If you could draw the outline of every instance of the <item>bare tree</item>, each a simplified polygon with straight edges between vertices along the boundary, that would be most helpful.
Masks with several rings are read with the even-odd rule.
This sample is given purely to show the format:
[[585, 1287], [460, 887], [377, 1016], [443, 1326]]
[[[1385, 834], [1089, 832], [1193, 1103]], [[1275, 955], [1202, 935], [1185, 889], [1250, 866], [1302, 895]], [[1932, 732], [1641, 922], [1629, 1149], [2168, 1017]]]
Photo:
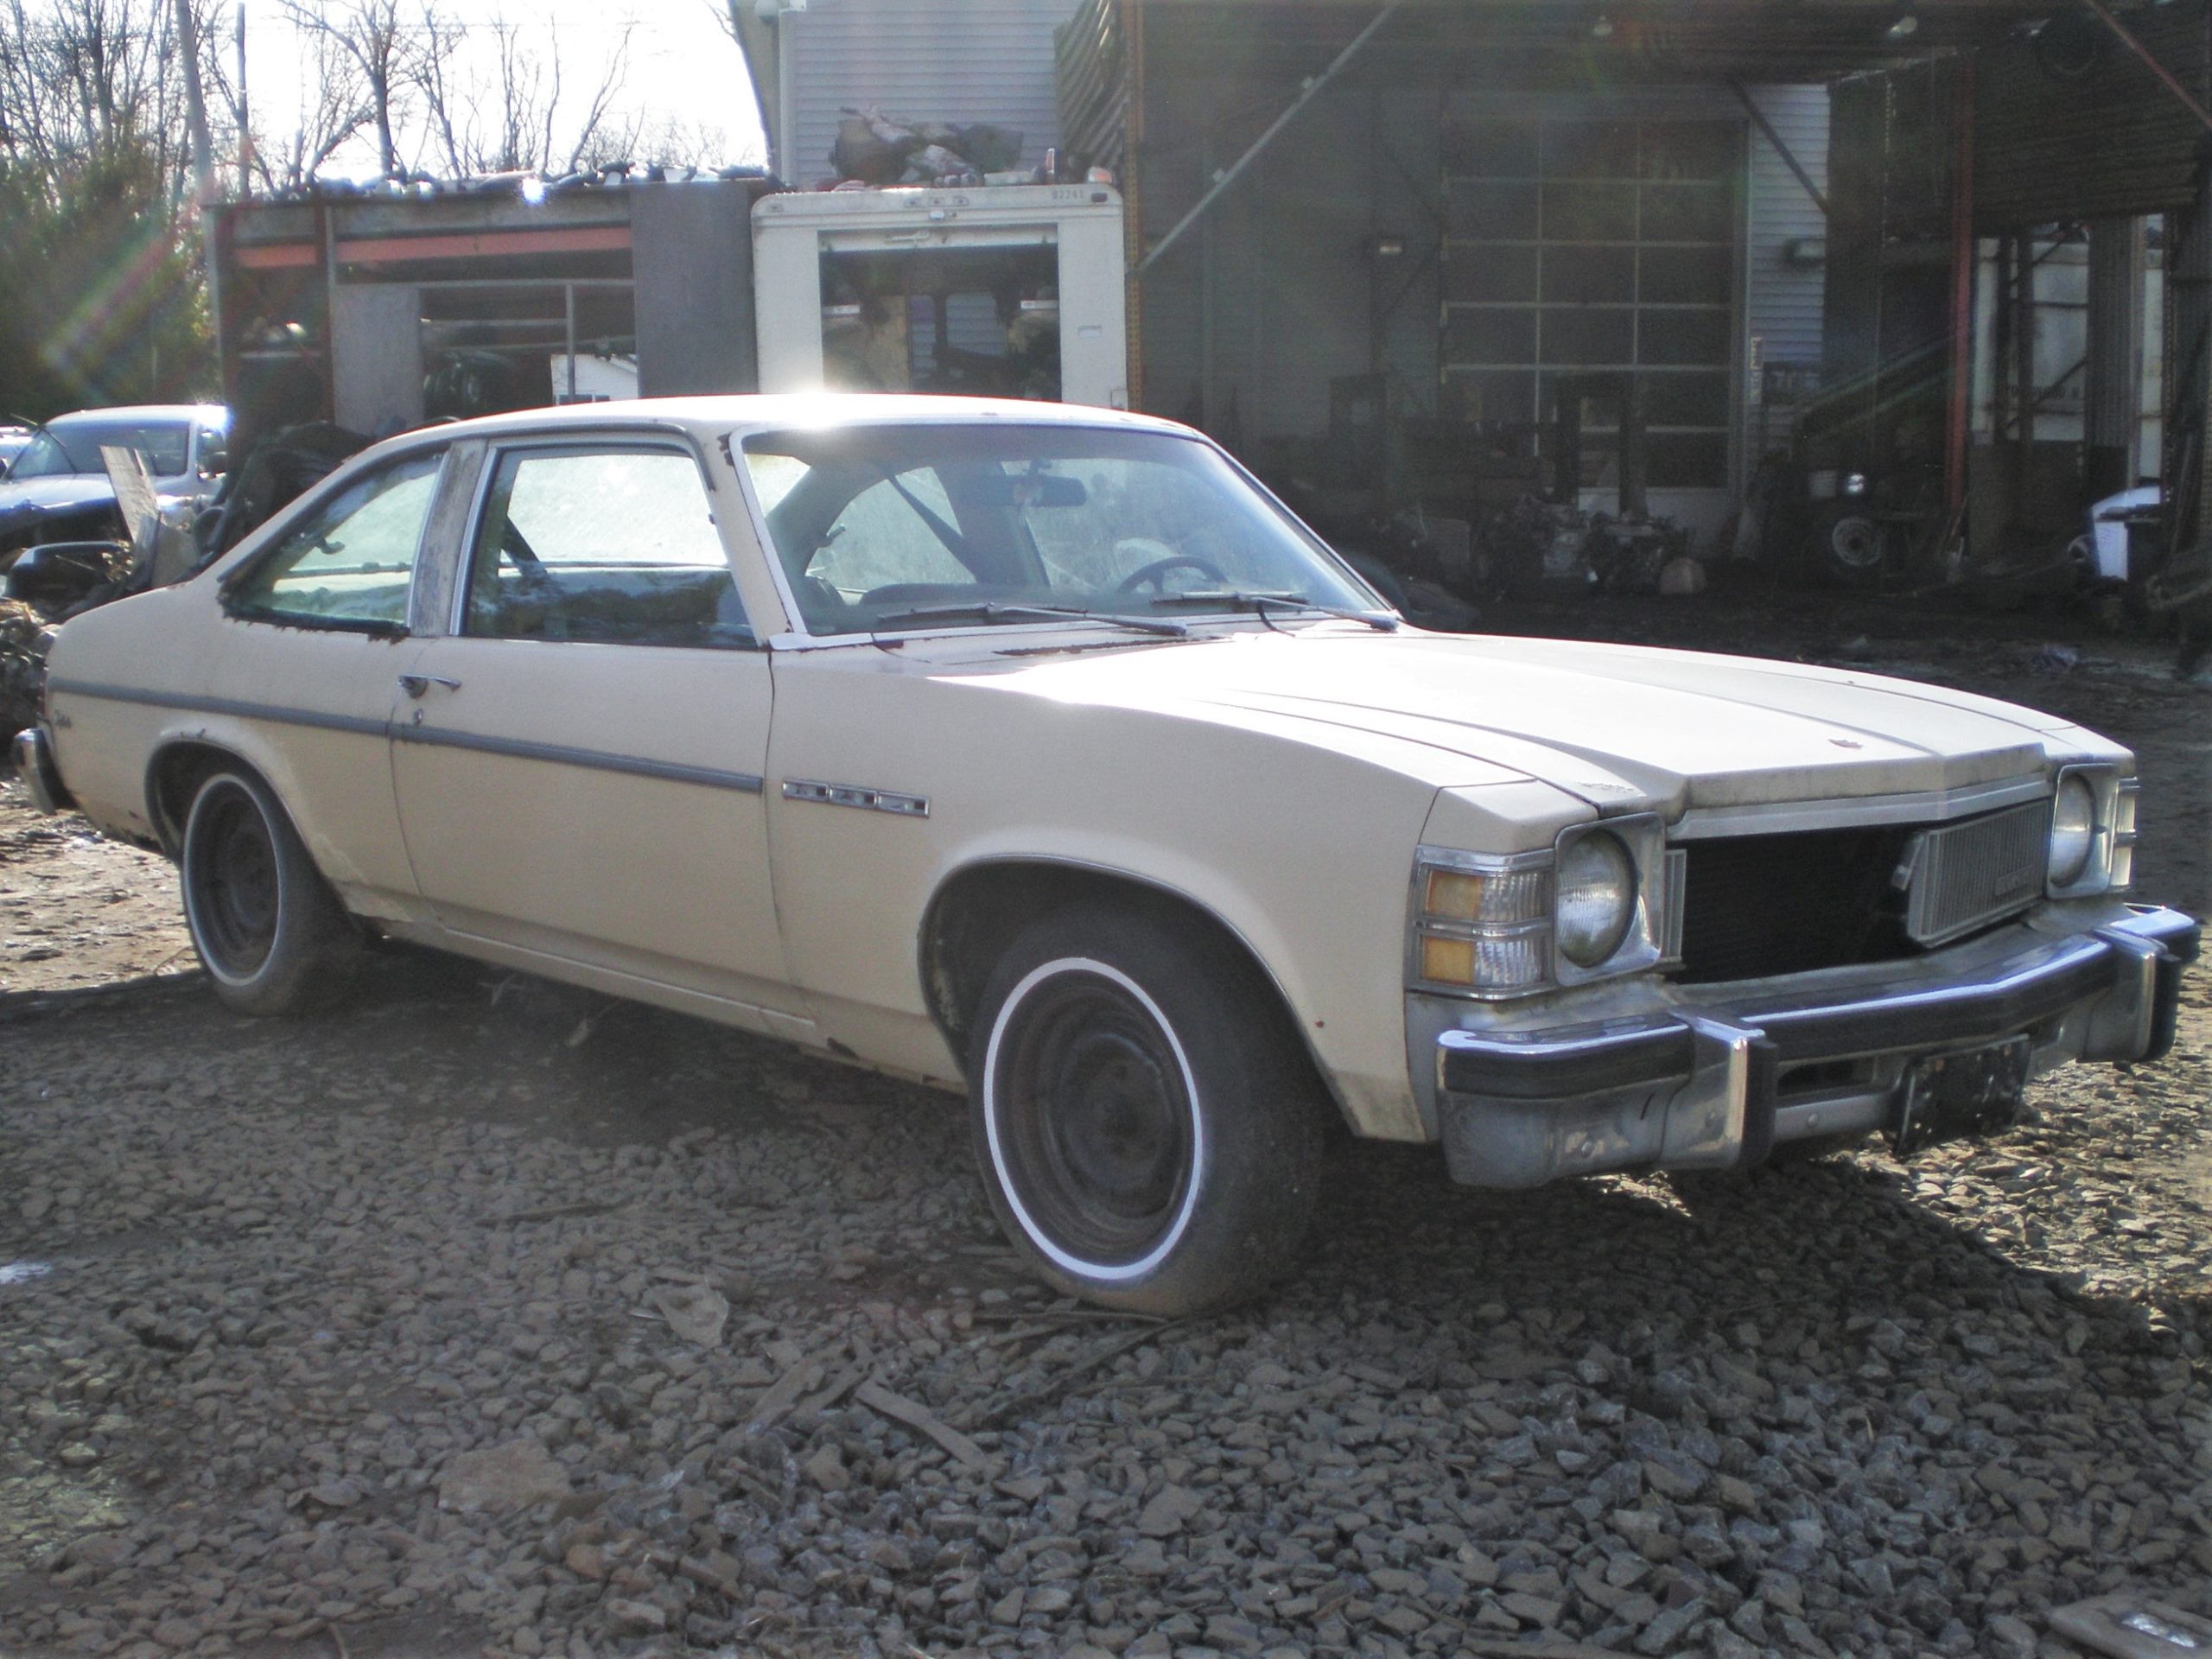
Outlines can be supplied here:
[[175, 0], [173, 16], [178, 43], [195, 199], [205, 204], [213, 199], [214, 181], [212, 133], [207, 114], [199, 50], [200, 36], [191, 0]]
[[55, 174], [72, 158], [94, 155], [138, 137], [160, 126], [159, 65], [168, 52], [167, 24], [157, 0], [53, 0], [36, 5], [9, 0], [0, 18], [0, 137], [11, 157]]
[[627, 153], [623, 129], [611, 113], [626, 82], [634, 22], [622, 24], [575, 124], [563, 165], [559, 143], [565, 132], [563, 56], [556, 28], [545, 25], [543, 53], [531, 43], [537, 31], [497, 18], [479, 26], [493, 35], [490, 73], [462, 84], [449, 74], [465, 32], [432, 5], [424, 6], [422, 29], [429, 48], [422, 82], [426, 111], [448, 168], [455, 175], [512, 171], [570, 171], [612, 147]]
[[612, 136], [608, 123], [610, 109], [626, 77], [630, 48], [635, 22], [624, 23], [614, 50], [609, 56], [607, 68], [591, 97], [567, 161], [567, 170], [575, 171], [594, 148]]
[[704, 164], [728, 156], [732, 148], [729, 130], [720, 123], [664, 111], [655, 116], [633, 119], [620, 127], [620, 144], [605, 159], [627, 159], [641, 163]]
[[383, 176], [403, 177], [397, 136], [423, 90], [426, 65], [426, 39], [410, 18], [403, 15], [398, 0], [279, 0], [283, 13], [302, 33], [329, 41], [356, 66], [364, 88]]
[[[263, 189], [301, 188], [351, 140], [374, 124], [374, 111], [365, 75], [357, 59], [330, 34], [320, 30], [302, 33], [303, 56], [299, 68], [303, 93], [296, 127], [285, 135], [252, 131], [246, 145], [251, 179]], [[236, 119], [241, 103], [227, 76], [219, 78], [227, 103]]]
[[[85, 164], [126, 153], [151, 158], [171, 200], [182, 202], [191, 156], [186, 69], [211, 72], [214, 60], [207, 29], [221, 0], [0, 0], [0, 161], [30, 168], [51, 186]], [[197, 41], [200, 49], [192, 66], [185, 61], [185, 41]]]
[[[0, 0], [0, 377], [21, 407], [37, 412], [93, 402], [136, 401], [205, 391], [210, 367], [188, 208], [193, 169], [183, 41], [200, 37], [213, 0]], [[111, 281], [127, 268], [129, 283]]]

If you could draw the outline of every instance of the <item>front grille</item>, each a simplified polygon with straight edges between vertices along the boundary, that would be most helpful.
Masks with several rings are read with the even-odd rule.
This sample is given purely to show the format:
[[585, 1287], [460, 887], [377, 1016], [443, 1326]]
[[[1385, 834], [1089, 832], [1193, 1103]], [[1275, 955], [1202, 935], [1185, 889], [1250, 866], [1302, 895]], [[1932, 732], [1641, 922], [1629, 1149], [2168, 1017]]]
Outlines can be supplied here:
[[1760, 977], [1891, 959], [1912, 948], [1904, 926], [1904, 898], [1892, 881], [1912, 830], [1904, 826], [1735, 837], [1687, 842], [1681, 982], [1697, 984]]
[[1690, 983], [1719, 982], [1895, 959], [1953, 941], [2021, 911], [2040, 895], [2049, 803], [2037, 802], [1949, 825], [1859, 828], [1692, 841], [1676, 849], [1683, 875], [1679, 980]]
[[2039, 895], [2044, 882], [2050, 818], [2050, 803], [2039, 801], [1961, 823], [1920, 831], [1909, 844], [1905, 856], [1911, 877], [1906, 925], [1908, 935], [1918, 944], [1930, 947], [1962, 937], [1987, 923], [2018, 911]]

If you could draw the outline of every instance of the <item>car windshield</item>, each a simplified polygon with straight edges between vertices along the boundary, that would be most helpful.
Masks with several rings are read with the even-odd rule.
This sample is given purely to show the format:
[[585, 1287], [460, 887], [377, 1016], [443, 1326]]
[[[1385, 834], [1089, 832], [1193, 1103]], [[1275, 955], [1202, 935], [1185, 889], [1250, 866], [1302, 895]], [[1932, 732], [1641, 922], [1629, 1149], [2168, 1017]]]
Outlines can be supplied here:
[[1302, 610], [1380, 613], [1382, 602], [1205, 442], [1173, 434], [1078, 426], [983, 423], [891, 424], [755, 435], [743, 442], [749, 474], [809, 632], [822, 635], [924, 626], [1034, 624], [1053, 613], [1183, 621], [1211, 612], [1294, 621]]
[[156, 477], [175, 477], [186, 473], [189, 452], [189, 423], [179, 421], [66, 421], [39, 429], [9, 469], [11, 480], [71, 474], [104, 474], [105, 470], [100, 453], [104, 446], [135, 448], [145, 457], [149, 473]]

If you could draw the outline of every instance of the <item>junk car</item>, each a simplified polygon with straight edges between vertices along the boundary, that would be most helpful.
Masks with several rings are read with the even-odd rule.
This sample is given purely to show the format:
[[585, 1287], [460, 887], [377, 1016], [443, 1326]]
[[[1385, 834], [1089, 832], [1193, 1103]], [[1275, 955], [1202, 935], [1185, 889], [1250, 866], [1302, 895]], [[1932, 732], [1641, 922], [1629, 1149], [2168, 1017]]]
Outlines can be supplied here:
[[4, 569], [22, 550], [43, 543], [104, 540], [127, 534], [101, 452], [105, 446], [136, 450], [144, 458], [162, 512], [186, 524], [226, 467], [227, 410], [219, 405], [141, 405], [82, 410], [56, 417], [31, 431], [0, 476], [0, 569]]
[[1054, 1286], [1115, 1307], [1178, 1314], [1248, 1295], [1292, 1262], [1313, 1209], [1332, 1119], [1361, 1136], [1433, 1144], [1459, 1182], [1510, 1189], [1605, 1171], [1740, 1170], [1788, 1147], [1883, 1133], [1902, 1152], [2006, 1127], [2031, 1077], [2069, 1061], [2144, 1062], [2165, 1051], [2197, 924], [2131, 893], [2139, 791], [2126, 750], [2054, 715], [1849, 670], [1541, 639], [1429, 634], [1409, 626], [1218, 446], [1179, 425], [1112, 410], [962, 399], [736, 397], [500, 415], [406, 435], [359, 454], [194, 579], [72, 620], [54, 645], [41, 719], [15, 750], [40, 798], [176, 858], [191, 935], [217, 996], [245, 1014], [286, 1014], [338, 1001], [365, 938], [407, 939], [696, 1014], [966, 1095], [982, 1180], [1008, 1238]]

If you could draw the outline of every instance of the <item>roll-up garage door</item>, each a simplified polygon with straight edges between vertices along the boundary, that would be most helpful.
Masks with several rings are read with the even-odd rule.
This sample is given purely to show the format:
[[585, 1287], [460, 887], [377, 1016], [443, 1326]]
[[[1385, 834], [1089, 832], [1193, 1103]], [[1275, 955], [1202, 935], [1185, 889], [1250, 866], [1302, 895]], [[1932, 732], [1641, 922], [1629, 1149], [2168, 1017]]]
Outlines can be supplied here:
[[1441, 360], [1447, 393], [1471, 420], [1531, 426], [1540, 453], [1563, 396], [1584, 399], [1581, 487], [1605, 491], [1618, 485], [1618, 413], [1591, 389], [1636, 384], [1647, 432], [1647, 482], [1654, 492], [1728, 488], [1739, 246], [1742, 124], [1719, 120], [1470, 119], [1452, 124], [1443, 143], [1447, 231]]

